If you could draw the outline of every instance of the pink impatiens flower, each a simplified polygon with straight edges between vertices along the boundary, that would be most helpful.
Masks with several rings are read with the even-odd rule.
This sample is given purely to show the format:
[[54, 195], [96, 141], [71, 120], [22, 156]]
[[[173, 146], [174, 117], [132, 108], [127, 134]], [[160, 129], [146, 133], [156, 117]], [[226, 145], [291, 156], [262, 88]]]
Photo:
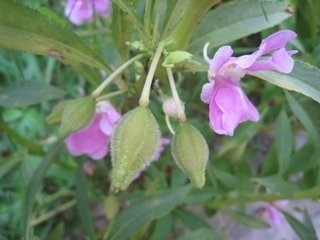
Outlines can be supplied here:
[[111, 13], [111, 0], [68, 0], [68, 1], [65, 7], [65, 14], [69, 19], [71, 22], [77, 25], [81, 25], [86, 22], [92, 22], [94, 17], [95, 13], [100, 15], [101, 16], [109, 16]]
[[79, 156], [85, 154], [96, 160], [100, 159], [107, 155], [112, 134], [115, 127], [121, 116], [116, 110], [110, 103], [105, 101], [97, 102], [96, 112], [90, 124], [84, 129], [75, 132], [65, 139], [65, 143], [70, 153], [75, 156]]
[[[284, 48], [287, 42], [296, 38], [296, 33], [289, 30], [281, 30], [262, 40], [259, 49], [251, 54], [238, 57], [232, 57], [233, 51], [230, 46], [223, 46], [216, 52], [212, 60], [207, 55], [208, 43], [204, 48], [204, 58], [209, 65], [208, 77], [210, 82], [203, 86], [201, 94], [201, 100], [205, 103], [209, 104], [209, 115], [211, 128], [217, 133], [232, 136], [236, 127], [241, 123], [249, 120], [254, 122], [259, 120], [259, 114], [257, 110], [244, 93], [240, 85], [240, 80], [247, 72], [251, 72], [267, 70], [275, 70], [284, 73], [290, 73], [294, 67], [294, 62], [291, 56], [298, 51], [288, 51]], [[272, 53], [271, 56], [260, 59], [264, 54]]]
[[263, 218], [268, 221], [271, 225], [272, 227], [276, 227], [280, 225], [283, 222], [284, 218], [284, 217], [280, 210], [278, 210], [278, 208], [282, 208], [288, 205], [289, 201], [287, 200], [281, 200], [274, 202], [274, 204], [273, 205], [267, 202], [265, 202], [261, 203], [265, 211], [263, 215]]

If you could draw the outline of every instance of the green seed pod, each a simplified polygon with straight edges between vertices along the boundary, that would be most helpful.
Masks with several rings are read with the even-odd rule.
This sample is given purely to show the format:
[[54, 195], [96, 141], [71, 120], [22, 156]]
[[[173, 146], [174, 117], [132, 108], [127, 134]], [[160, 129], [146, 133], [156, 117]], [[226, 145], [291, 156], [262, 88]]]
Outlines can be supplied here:
[[209, 153], [208, 146], [204, 138], [197, 128], [188, 123], [184, 122], [180, 123], [173, 138], [171, 145], [172, 154], [174, 159], [177, 164], [186, 174], [194, 187], [198, 188], [202, 188], [205, 183], [205, 170], [207, 162], [209, 157]]
[[149, 163], [159, 143], [160, 137], [160, 132], [159, 127], [154, 117], [149, 109], [143, 106], [139, 106], [126, 114], [118, 124], [114, 132], [111, 143], [111, 152], [113, 168], [111, 178], [111, 182], [112, 188], [116, 191], [121, 190], [125, 190], [133, 180], [136, 174], [145, 168]]
[[59, 103], [54, 107], [52, 111], [46, 118], [46, 120], [47, 124], [52, 125], [56, 125], [61, 123], [61, 119], [62, 119], [63, 112], [65, 108], [72, 100], [66, 100]]
[[187, 52], [183, 51], [174, 51], [174, 52], [167, 53], [169, 54], [165, 57], [165, 59], [162, 64], [163, 67], [171, 67], [171, 68], [175, 67], [175, 65], [185, 62], [186, 62], [192, 59], [193, 55]]
[[88, 97], [84, 97], [74, 100], [67, 104], [63, 112], [61, 120], [61, 125], [59, 131], [59, 137], [64, 138], [71, 134], [71, 133], [82, 129], [88, 125], [92, 119], [95, 113], [95, 99], [91, 96], [86, 96]]

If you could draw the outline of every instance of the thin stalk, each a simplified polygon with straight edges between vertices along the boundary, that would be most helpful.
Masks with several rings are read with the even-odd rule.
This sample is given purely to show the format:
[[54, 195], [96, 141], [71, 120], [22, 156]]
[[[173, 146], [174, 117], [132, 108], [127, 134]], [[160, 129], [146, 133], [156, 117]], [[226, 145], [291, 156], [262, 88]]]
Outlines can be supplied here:
[[146, 79], [142, 92], [139, 102], [140, 105], [144, 106], [148, 106], [150, 101], [149, 102], [150, 90], [152, 83], [153, 78], [159, 61], [165, 44], [163, 41], [159, 43], [157, 50], [152, 60], [149, 71], [147, 75]]
[[156, 3], [156, 15], [153, 29], [152, 38], [154, 42], [158, 37], [158, 34], [160, 21], [162, 5], [163, 5], [163, 0], [158, 0]]
[[117, 90], [119, 91], [115, 91], [101, 96], [96, 99], [99, 101], [104, 100], [120, 95], [126, 92], [128, 90]]
[[236, 197], [234, 198], [214, 200], [206, 204], [206, 207], [214, 209], [217, 209], [231, 205], [246, 204], [250, 202], [255, 202], [262, 201], [273, 202], [279, 200], [292, 199], [290, 200], [305, 199], [310, 199], [319, 198], [320, 196], [320, 187], [318, 186], [313, 188], [306, 190], [295, 192], [290, 196], [288, 196], [277, 194], [249, 194], [246, 196]]
[[172, 94], [174, 100], [177, 107], [178, 115], [178, 119], [180, 122], [184, 122], [186, 119], [186, 117], [182, 106], [183, 106], [178, 94], [175, 84], [173, 74], [171, 68], [166, 68], [169, 81]]
[[174, 135], [175, 133], [175, 131], [174, 131], [170, 121], [170, 119], [168, 115], [165, 115], [165, 121], [168, 128], [170, 132]]
[[118, 76], [130, 65], [136, 61], [140, 59], [145, 55], [142, 54], [140, 54], [130, 59], [122, 65], [115, 71], [111, 74], [110, 74], [108, 78], [107, 78], [93, 91], [92, 96], [96, 98], [97, 98], [106, 87]]
[[62, 212], [63, 212], [68, 209], [72, 207], [76, 204], [76, 200], [72, 200], [70, 201], [69, 201], [55, 209], [51, 211], [47, 212], [38, 218], [34, 219], [31, 223], [32, 228], [33, 227], [49, 219]]

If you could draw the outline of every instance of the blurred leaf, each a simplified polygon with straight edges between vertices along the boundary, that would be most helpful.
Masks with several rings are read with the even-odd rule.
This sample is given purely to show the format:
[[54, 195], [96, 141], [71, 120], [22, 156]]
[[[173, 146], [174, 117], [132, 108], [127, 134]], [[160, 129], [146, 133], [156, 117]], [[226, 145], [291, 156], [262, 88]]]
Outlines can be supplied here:
[[90, 239], [96, 239], [95, 234], [95, 232], [93, 228], [93, 223], [90, 211], [88, 198], [87, 193], [88, 192], [87, 185], [81, 161], [78, 166], [78, 168], [75, 181], [76, 189], [76, 197], [78, 210], [82, 226], [86, 234], [86, 235], [90, 237]]
[[187, 234], [178, 238], [177, 240], [193, 240], [197, 239], [206, 240], [219, 240], [226, 239], [221, 236], [222, 235], [213, 234], [212, 229], [210, 228], [201, 228]]
[[297, 234], [301, 240], [316, 240], [318, 239], [313, 230], [309, 229], [308, 227], [304, 225], [294, 217], [288, 213], [284, 211], [282, 211], [286, 219], [290, 225]]
[[47, 240], [54, 240], [63, 239], [64, 230], [65, 228], [65, 224], [62, 222], [61, 222], [51, 231], [52, 232], [48, 235]]
[[104, 62], [101, 58], [96, 55], [79, 37], [70, 30], [54, 20], [49, 18], [37, 11], [16, 1], [4, 0], [6, 1], [0, 1], [0, 36], [0, 46], [6, 48], [19, 50], [47, 56], [53, 56], [63, 61], [78, 61], [100, 69], [108, 71], [112, 70]]
[[255, 0], [248, 0], [246, 1], [237, 1], [227, 4], [212, 11], [206, 16], [194, 33], [191, 41], [189, 47], [190, 52], [193, 53], [201, 52], [203, 47], [206, 42], [210, 42], [210, 47], [215, 48], [225, 44], [271, 27], [280, 23], [291, 16], [286, 10], [287, 6], [286, 4], [273, 1], [262, 1], [264, 8], [269, 20], [267, 21], [261, 8], [261, 5]]
[[282, 194], [286, 196], [291, 196], [292, 194], [292, 190], [291, 186], [278, 175], [272, 175], [274, 176], [270, 176], [261, 178], [257, 178], [253, 179], [253, 181], [258, 183], [271, 190], [274, 192]]
[[287, 115], [285, 111], [283, 110], [282, 110], [279, 115], [275, 123], [275, 147], [279, 165], [279, 174], [283, 174], [289, 166], [290, 162], [290, 157], [293, 147], [293, 137], [292, 135], [290, 123]]
[[320, 143], [320, 139], [317, 128], [311, 119], [308, 114], [294, 97], [287, 91], [285, 91], [286, 96], [289, 104], [293, 112], [307, 131], [312, 139], [315, 147], [315, 149], [319, 157], [320, 153], [319, 149]]
[[17, 164], [22, 161], [22, 160], [26, 155], [26, 151], [20, 151], [15, 153], [11, 156], [6, 158], [0, 158], [0, 180], [7, 174], [11, 171], [12, 171], [14, 167], [16, 167]]
[[251, 216], [239, 211], [229, 211], [228, 214], [233, 220], [240, 224], [247, 226], [251, 228], [262, 229], [270, 227], [269, 224], [268, 224], [262, 220], [254, 216]]
[[117, 215], [119, 211], [120, 205], [118, 200], [115, 195], [111, 194], [110, 194], [105, 198], [104, 202], [104, 206], [105, 214], [106, 215], [108, 220], [113, 220]]
[[203, 186], [205, 187], [200, 190], [198, 189], [192, 189], [191, 191], [188, 195], [184, 200], [184, 203], [203, 203], [213, 198], [213, 197], [217, 197], [221, 195], [221, 194], [217, 188], [213, 187]]
[[52, 146], [41, 163], [37, 168], [34, 173], [28, 185], [25, 198], [24, 215], [24, 236], [25, 240], [30, 240], [32, 236], [32, 229], [31, 224], [33, 208], [36, 196], [40, 188], [46, 173], [54, 160], [55, 155], [58, 153], [63, 144], [63, 141], [58, 141]]
[[50, 100], [60, 98], [66, 93], [61, 90], [55, 87], [48, 85], [44, 83], [31, 81], [27, 81], [16, 85], [11, 85], [4, 88], [0, 88], [0, 106], [7, 107], [24, 107]]
[[214, 168], [213, 171], [215, 177], [225, 186], [231, 189], [238, 189], [242, 190], [239, 192], [244, 193], [250, 191], [250, 189], [244, 183], [244, 181], [228, 172], [220, 169]]
[[175, 210], [174, 211], [175, 214], [185, 226], [186, 227], [191, 231], [198, 230], [196, 229], [203, 228], [208, 228], [210, 229], [211, 227], [204, 219], [195, 214], [194, 213], [182, 208], [179, 208]]
[[308, 212], [304, 207], [303, 212], [303, 222], [304, 224], [314, 236], [317, 236], [316, 229], [315, 231], [314, 225], [309, 214], [308, 213]]
[[146, 223], [153, 220], [165, 215], [181, 203], [190, 190], [190, 185], [185, 187], [177, 188], [161, 191], [151, 196], [149, 196], [137, 201], [124, 210], [122, 212], [115, 220], [109, 235], [108, 239], [113, 240], [119, 240], [126, 239], [134, 233], [141, 227]]
[[159, 240], [168, 239], [170, 233], [173, 226], [173, 219], [171, 214], [167, 214], [167, 215], [163, 217], [156, 221], [155, 228], [151, 235], [150, 239], [148, 240]]
[[285, 74], [277, 72], [269, 71], [255, 72], [248, 73], [251, 75], [260, 78], [269, 82], [270, 83], [285, 89], [298, 92], [304, 95], [313, 99], [318, 102], [320, 102], [320, 69], [316, 67], [305, 62], [299, 61], [295, 61], [295, 66], [293, 70], [290, 74]]

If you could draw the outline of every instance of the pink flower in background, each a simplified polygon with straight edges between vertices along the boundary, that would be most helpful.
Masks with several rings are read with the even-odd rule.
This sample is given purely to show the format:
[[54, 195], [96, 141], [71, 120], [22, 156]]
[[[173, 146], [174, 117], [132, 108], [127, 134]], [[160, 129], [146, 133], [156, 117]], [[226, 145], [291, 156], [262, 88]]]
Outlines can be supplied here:
[[81, 25], [86, 22], [92, 22], [94, 17], [95, 13], [100, 15], [101, 16], [109, 16], [111, 13], [111, 0], [68, 0], [68, 1], [65, 7], [65, 14], [69, 19], [71, 22], [77, 25]]
[[[258, 50], [249, 55], [237, 57], [232, 57], [233, 51], [230, 46], [223, 46], [216, 52], [212, 60], [207, 55], [208, 43], [204, 48], [204, 58], [209, 65], [208, 77], [210, 82], [203, 86], [201, 94], [201, 100], [205, 103], [209, 104], [209, 115], [211, 128], [217, 133], [232, 136], [236, 127], [241, 123], [247, 121], [259, 121], [259, 114], [257, 110], [244, 93], [240, 85], [240, 80], [246, 73], [251, 72], [267, 70], [275, 70], [284, 73], [290, 73], [294, 67], [294, 62], [291, 56], [298, 51], [288, 51], [284, 48], [287, 42], [296, 38], [296, 33], [289, 30], [282, 30], [271, 35], [262, 41]], [[262, 56], [272, 52], [271, 56], [261, 59]]]
[[65, 139], [65, 143], [70, 153], [75, 156], [79, 156], [85, 154], [96, 160], [100, 159], [107, 155], [112, 134], [115, 127], [121, 116], [116, 110], [110, 103], [105, 101], [102, 101], [97, 104], [96, 112], [90, 124], [84, 129], [75, 132]]
[[281, 200], [274, 202], [274, 204], [273, 205], [267, 202], [263, 202], [262, 205], [265, 211], [263, 214], [263, 218], [268, 221], [271, 225], [272, 227], [276, 227], [280, 225], [283, 222], [284, 218], [283, 214], [276, 208], [282, 208], [288, 205], [289, 201], [287, 200]]
[[[178, 111], [177, 106], [174, 99], [173, 98], [169, 98], [165, 100], [164, 101], [162, 105], [163, 112], [167, 115], [174, 118], [178, 118]], [[182, 109], [184, 112], [184, 108], [185, 108], [183, 104], [182, 105]]]

